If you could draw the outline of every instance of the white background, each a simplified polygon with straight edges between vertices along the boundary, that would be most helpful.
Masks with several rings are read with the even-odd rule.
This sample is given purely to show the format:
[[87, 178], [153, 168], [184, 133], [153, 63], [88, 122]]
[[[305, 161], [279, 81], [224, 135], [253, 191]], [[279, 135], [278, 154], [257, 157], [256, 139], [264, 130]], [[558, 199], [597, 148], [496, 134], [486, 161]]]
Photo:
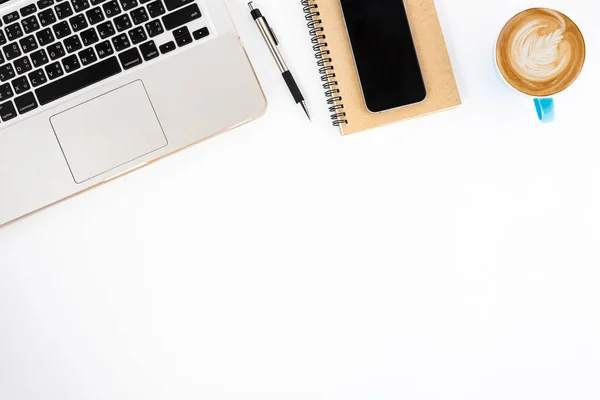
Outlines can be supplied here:
[[563, 11], [580, 24], [588, 42], [588, 60], [581, 79], [557, 99], [557, 121], [549, 126], [538, 123], [532, 102], [505, 87], [494, 71], [493, 48], [497, 33], [513, 14], [540, 3], [526, 0], [439, 0], [437, 4], [464, 103], [459, 109], [344, 138], [331, 127], [299, 0], [262, 0], [259, 4], [276, 30], [315, 117], [310, 125], [289, 95], [243, 1], [228, 0], [232, 13], [269, 101], [269, 110], [261, 120], [220, 136], [0, 230], [0, 398], [8, 400], [254, 399], [551, 400], [600, 398], [600, 133], [598, 125], [600, 82], [600, 7], [593, 0], [551, 0], [542, 4]]

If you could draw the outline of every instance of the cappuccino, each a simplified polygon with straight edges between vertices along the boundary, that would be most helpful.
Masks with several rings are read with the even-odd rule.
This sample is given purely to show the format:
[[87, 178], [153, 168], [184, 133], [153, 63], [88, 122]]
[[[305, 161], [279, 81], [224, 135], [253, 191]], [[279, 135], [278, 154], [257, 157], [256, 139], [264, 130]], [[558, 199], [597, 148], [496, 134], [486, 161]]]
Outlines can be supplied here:
[[542, 8], [534, 8], [522, 12], [511, 19], [502, 30], [496, 46], [496, 61], [501, 74], [508, 83], [517, 90], [528, 95], [536, 97], [546, 97], [555, 95], [568, 87], [577, 79], [584, 65], [586, 54], [585, 42], [582, 34], [576, 24], [564, 14], [554, 10]]

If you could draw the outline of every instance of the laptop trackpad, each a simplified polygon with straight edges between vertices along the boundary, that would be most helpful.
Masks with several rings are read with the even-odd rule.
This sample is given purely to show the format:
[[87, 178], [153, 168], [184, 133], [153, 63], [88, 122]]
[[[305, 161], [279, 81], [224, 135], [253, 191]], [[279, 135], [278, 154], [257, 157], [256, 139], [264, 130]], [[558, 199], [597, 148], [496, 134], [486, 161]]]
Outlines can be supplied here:
[[49, 118], [74, 179], [77, 184], [111, 170], [167, 145], [167, 141], [142, 82], [138, 80], [62, 112]]

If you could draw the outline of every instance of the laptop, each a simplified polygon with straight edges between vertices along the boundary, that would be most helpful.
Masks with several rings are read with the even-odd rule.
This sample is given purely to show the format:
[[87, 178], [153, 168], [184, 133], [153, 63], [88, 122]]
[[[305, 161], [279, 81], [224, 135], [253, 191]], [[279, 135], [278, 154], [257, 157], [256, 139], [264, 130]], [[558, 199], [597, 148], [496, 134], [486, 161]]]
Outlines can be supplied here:
[[5, 2], [0, 8], [0, 226], [192, 144], [257, 118], [265, 111], [266, 101], [223, 0], [28, 0]]

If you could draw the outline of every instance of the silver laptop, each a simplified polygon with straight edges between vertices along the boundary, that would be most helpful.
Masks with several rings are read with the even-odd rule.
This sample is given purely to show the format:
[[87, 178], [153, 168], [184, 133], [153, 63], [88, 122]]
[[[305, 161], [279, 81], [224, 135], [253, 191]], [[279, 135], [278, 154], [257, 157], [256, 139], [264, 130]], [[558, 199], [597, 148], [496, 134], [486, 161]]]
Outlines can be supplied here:
[[259, 117], [266, 109], [266, 101], [231, 20], [223, 0], [38, 0], [5, 2], [0, 9], [0, 226], [189, 145]]

